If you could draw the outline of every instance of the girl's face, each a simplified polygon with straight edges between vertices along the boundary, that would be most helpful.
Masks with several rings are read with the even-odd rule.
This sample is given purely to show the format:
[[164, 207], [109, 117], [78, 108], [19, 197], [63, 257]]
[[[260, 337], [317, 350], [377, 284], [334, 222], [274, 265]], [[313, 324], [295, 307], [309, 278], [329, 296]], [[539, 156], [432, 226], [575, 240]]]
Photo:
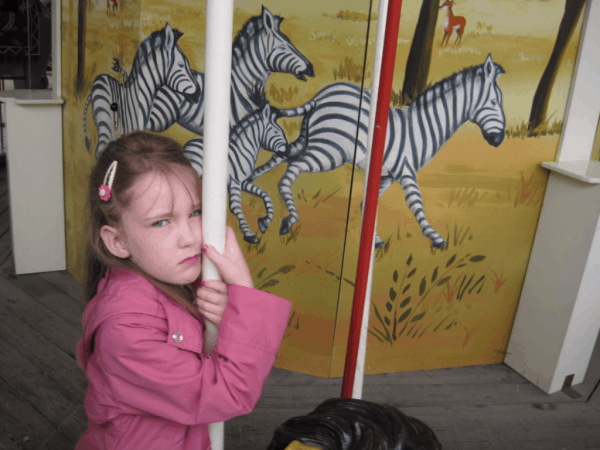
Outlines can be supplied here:
[[200, 254], [203, 243], [202, 228], [200, 184], [198, 178], [193, 170], [175, 165], [172, 172], [166, 176], [159, 173], [150, 173], [140, 178], [132, 187], [133, 195], [129, 206], [123, 214], [119, 234], [123, 244], [136, 264], [148, 274], [161, 281], [177, 285], [189, 284], [197, 279], [201, 272], [201, 261]]

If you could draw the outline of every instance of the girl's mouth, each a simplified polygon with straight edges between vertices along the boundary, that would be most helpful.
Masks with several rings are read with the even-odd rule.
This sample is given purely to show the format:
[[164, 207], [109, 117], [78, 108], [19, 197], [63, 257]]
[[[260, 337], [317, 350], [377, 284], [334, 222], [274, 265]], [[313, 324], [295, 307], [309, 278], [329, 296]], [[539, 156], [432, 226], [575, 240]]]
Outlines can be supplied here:
[[195, 264], [199, 259], [199, 255], [195, 255], [197, 256], [191, 257], [183, 261], [182, 260], [182, 265], [183, 263], [188, 264]]

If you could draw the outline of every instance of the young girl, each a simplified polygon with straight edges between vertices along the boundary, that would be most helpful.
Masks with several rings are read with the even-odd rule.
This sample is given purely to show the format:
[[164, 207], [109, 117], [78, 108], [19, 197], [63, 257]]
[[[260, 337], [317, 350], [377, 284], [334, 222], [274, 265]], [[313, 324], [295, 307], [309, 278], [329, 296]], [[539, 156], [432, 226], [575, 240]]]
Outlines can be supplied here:
[[[100, 156], [90, 176], [89, 199], [90, 215], [85, 296], [88, 303], [83, 318], [84, 335], [77, 345], [78, 364], [87, 373], [88, 389], [84, 404], [90, 427], [77, 444], [76, 450], [141, 449], [146, 450], [211, 449], [207, 423], [219, 422], [251, 412], [273, 365], [286, 327], [291, 305], [287, 300], [254, 289], [249, 271], [231, 228], [227, 229], [224, 254], [203, 242], [201, 208], [200, 181], [177, 143], [164, 136], [137, 132], [111, 142]], [[209, 321], [219, 327], [218, 343], [210, 355], [203, 353], [204, 321]], [[204, 258], [214, 262], [223, 280], [199, 281]]]

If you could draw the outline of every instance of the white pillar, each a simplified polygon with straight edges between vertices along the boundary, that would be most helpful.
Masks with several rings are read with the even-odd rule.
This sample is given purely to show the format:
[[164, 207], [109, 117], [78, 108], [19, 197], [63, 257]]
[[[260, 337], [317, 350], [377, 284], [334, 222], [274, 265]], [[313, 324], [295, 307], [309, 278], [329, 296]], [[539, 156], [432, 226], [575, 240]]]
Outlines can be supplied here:
[[590, 160], [600, 107], [600, 89], [597, 82], [600, 76], [600, 33], [597, 26], [600, 22], [600, 1], [589, 1], [586, 6], [577, 63], [565, 116], [558, 161], [542, 163], [542, 167], [551, 170], [531, 255], [517, 312], [507, 350], [505, 363], [549, 394], [583, 381], [600, 327], [600, 277], [597, 272], [600, 265], [600, 163]]
[[[206, 10], [206, 45], [204, 91], [205, 110], [204, 119], [204, 143], [202, 192], [204, 235], [205, 242], [213, 246], [222, 254], [225, 244], [228, 162], [231, 67], [232, 54], [233, 0], [208, 0]], [[209, 425], [212, 450], [222, 450], [224, 446], [224, 422]], [[205, 335], [205, 352], [210, 354], [216, 345], [218, 331], [213, 325], [207, 323], [207, 331]], [[203, 279], [219, 279], [218, 272], [212, 263], [206, 262]]]

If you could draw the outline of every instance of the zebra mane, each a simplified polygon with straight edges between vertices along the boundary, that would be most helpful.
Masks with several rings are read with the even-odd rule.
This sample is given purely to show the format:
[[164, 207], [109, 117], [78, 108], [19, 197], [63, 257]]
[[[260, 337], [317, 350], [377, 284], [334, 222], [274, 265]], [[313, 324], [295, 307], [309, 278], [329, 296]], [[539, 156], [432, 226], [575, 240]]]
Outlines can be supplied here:
[[[147, 58], [152, 49], [164, 45], [165, 39], [165, 28], [154, 31], [145, 39], [140, 44], [134, 57], [130, 74], [126, 82], [135, 78], [140, 67]], [[183, 33], [177, 29], [172, 28], [174, 40], [173, 45], [176, 45]]]
[[266, 98], [266, 92], [263, 86], [259, 83], [254, 82], [249, 92], [249, 100], [257, 105], [257, 110], [262, 109], [268, 102]]
[[275, 120], [283, 116], [278, 108], [269, 103], [266, 97], [266, 91], [263, 86], [259, 83], [254, 83], [249, 93], [249, 99], [257, 105], [256, 111], [261, 111], [266, 104], [269, 104], [272, 114], [275, 114]]
[[[252, 37], [262, 31], [264, 27], [262, 15], [252, 16], [237, 34], [234, 40], [232, 50], [233, 56], [239, 58], [244, 54], [249, 41]], [[274, 15], [275, 20], [275, 24], [278, 30], [283, 19], [284, 18], [278, 15]]]
[[270, 104], [266, 98], [266, 91], [258, 83], [254, 83], [249, 95], [250, 95], [249, 99], [254, 102], [257, 106], [256, 110], [249, 114], [237, 123], [234, 126], [230, 131], [230, 140], [234, 142], [241, 138], [244, 135], [249, 123], [253, 123], [259, 120], [262, 113], [262, 110], [268, 103], [271, 110], [271, 114], [274, 115], [276, 120], [282, 116], [279, 109]]
[[[151, 44], [151, 48], [152, 47], [156, 46], [156, 42], [159, 38], [161, 44], [164, 44], [165, 40], [165, 28], [162, 28], [151, 33], [151, 35], [144, 40]], [[176, 44], [183, 34], [184, 33], [177, 29], [171, 28], [174, 36], [174, 45]]]
[[[450, 89], [444, 89], [445, 84], [449, 82], [452, 88], [462, 83], [464, 78], [470, 79], [478, 76], [483, 75], [483, 69], [484, 63], [474, 66], [469, 66], [458, 72], [456, 72], [432, 85], [420, 93], [409, 103], [408, 107], [413, 107], [422, 102], [421, 104], [427, 104], [427, 95], [430, 91], [434, 90], [440, 85], [442, 94], [444, 94]], [[505, 73], [504, 68], [495, 62], [493, 63], [497, 71], [501, 73]]]

